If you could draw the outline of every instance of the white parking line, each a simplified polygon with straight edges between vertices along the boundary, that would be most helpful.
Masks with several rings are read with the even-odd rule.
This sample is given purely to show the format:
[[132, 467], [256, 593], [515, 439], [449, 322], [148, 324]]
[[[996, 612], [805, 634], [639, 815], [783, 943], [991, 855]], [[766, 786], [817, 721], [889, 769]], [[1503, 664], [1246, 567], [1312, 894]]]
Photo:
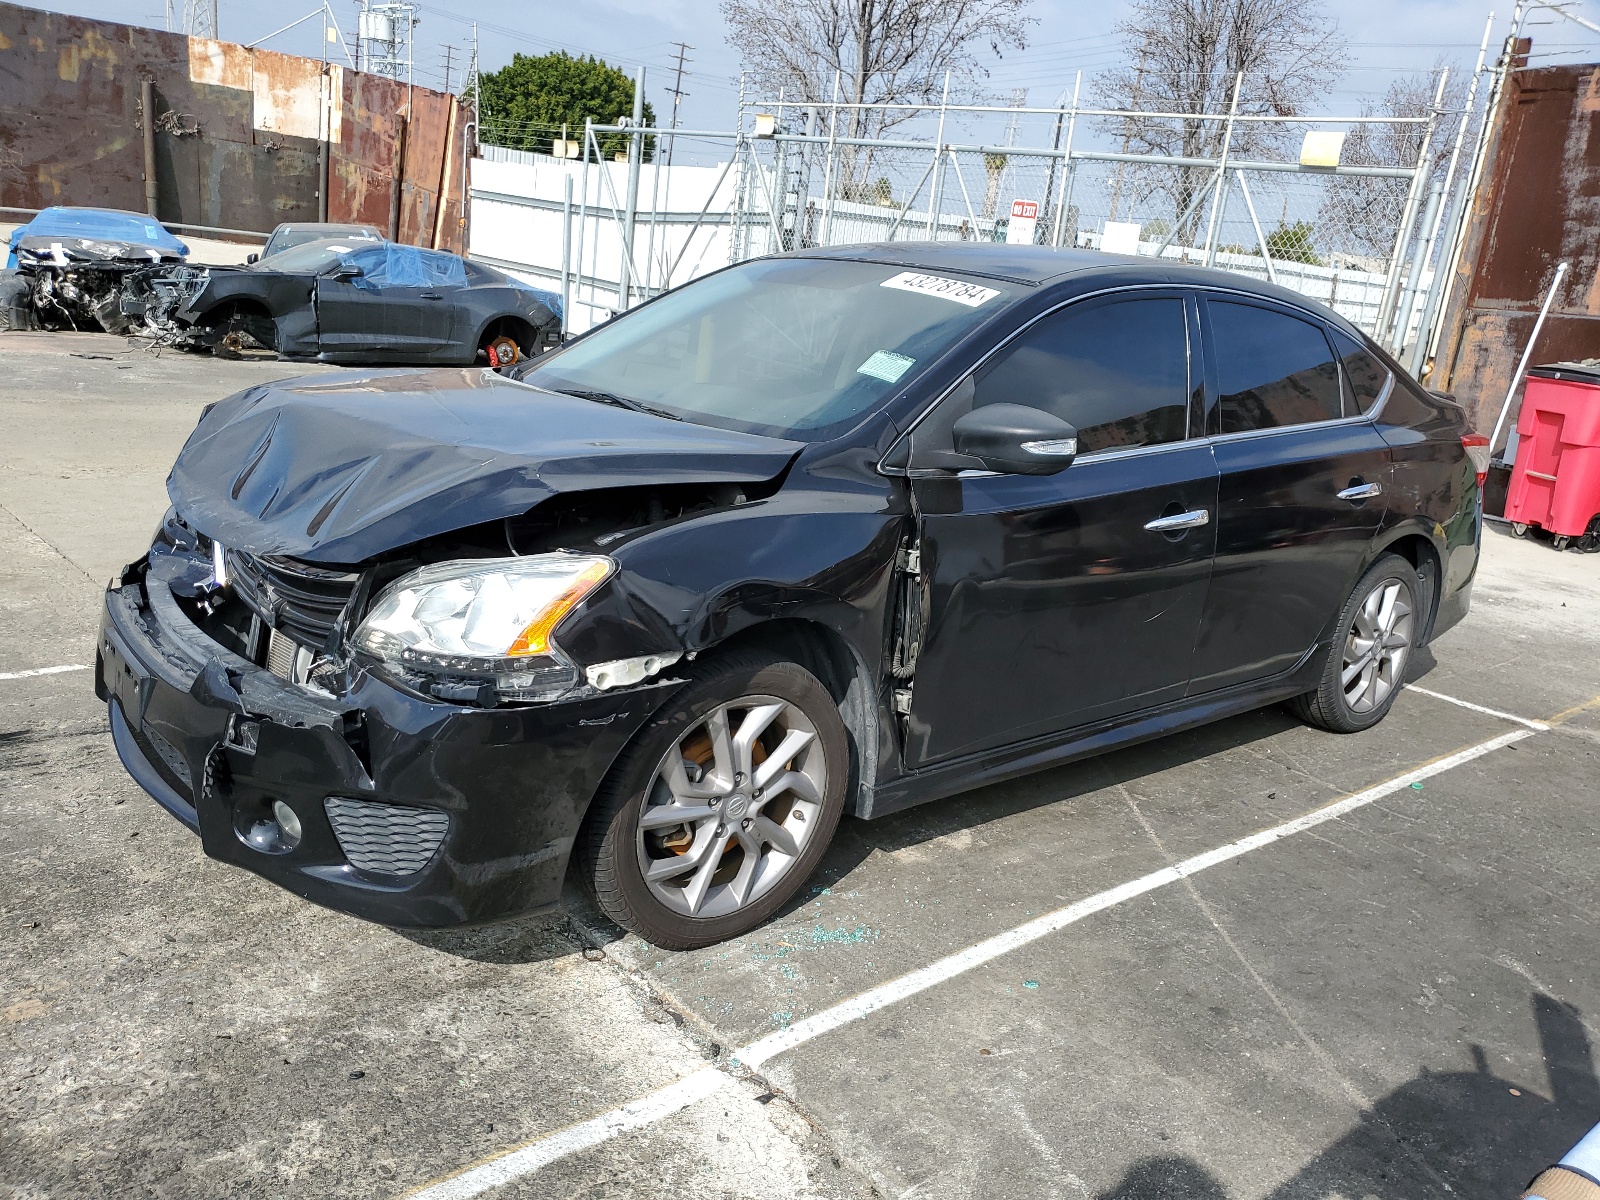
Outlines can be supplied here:
[[1411, 684], [1405, 684], [1406, 690], [1456, 705], [1462, 708], [1517, 723], [1535, 731], [1544, 732], [1552, 728], [1549, 724], [1502, 711], [1490, 708]]
[[655, 1123], [716, 1092], [732, 1078], [717, 1067], [707, 1067], [643, 1097], [594, 1118], [569, 1127], [509, 1153], [494, 1158], [414, 1194], [415, 1200], [463, 1200], [530, 1174], [555, 1161], [604, 1142], [628, 1130]]
[[14, 672], [0, 672], [0, 681], [5, 681], [79, 671], [91, 669], [89, 665], [81, 664], [71, 664], [25, 670]]
[[[755, 1070], [781, 1054], [953, 978], [1099, 912], [1340, 817], [1417, 783], [1534, 735], [1532, 730], [1517, 730], [1447, 755], [1399, 776], [1284, 823], [1198, 855], [1044, 915], [830, 1007], [732, 1052], [729, 1064]], [[407, 1194], [411, 1200], [463, 1200], [532, 1173], [563, 1157], [601, 1143], [626, 1131], [659, 1121], [710, 1095], [731, 1078], [719, 1068], [710, 1066], [621, 1107], [549, 1135]]]

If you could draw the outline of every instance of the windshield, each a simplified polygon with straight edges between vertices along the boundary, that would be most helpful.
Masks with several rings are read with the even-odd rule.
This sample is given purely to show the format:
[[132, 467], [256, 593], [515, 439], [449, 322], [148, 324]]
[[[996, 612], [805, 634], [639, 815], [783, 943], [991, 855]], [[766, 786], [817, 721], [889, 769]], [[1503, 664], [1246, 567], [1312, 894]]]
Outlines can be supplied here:
[[819, 440], [841, 431], [912, 380], [952, 342], [1002, 307], [1016, 289], [1007, 285], [852, 261], [796, 258], [756, 260], [692, 283], [600, 328], [569, 347], [546, 356], [523, 380], [548, 390], [606, 394], [695, 422], [780, 437]]
[[317, 274], [350, 253], [356, 246], [345, 240], [322, 240], [303, 244], [281, 252], [275, 253], [259, 261], [258, 266], [263, 269], [292, 274]]

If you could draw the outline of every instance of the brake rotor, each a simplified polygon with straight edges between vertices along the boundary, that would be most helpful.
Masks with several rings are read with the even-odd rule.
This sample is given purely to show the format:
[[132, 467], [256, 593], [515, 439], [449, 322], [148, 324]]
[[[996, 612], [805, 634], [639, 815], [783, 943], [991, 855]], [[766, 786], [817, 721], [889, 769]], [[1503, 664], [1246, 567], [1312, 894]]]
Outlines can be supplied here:
[[[685, 760], [703, 768], [713, 760], [714, 752], [709, 734], [702, 729], [690, 740], [680, 744], [679, 752]], [[663, 849], [680, 856], [688, 851], [693, 841], [693, 833], [688, 825], [680, 825], [661, 834], [659, 843]]]
[[521, 359], [520, 348], [517, 342], [509, 336], [501, 335], [491, 340], [486, 348], [489, 365], [494, 368], [512, 365]]

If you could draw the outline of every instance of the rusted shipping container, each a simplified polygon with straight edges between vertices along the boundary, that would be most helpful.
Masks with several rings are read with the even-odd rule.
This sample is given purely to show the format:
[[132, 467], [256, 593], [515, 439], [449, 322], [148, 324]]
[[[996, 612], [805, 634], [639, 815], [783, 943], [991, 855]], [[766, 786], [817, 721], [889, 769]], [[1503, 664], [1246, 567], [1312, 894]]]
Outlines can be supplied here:
[[0, 205], [32, 209], [60, 203], [146, 211], [143, 80], [151, 81], [156, 214], [163, 221], [265, 232], [281, 221], [314, 221], [322, 217], [322, 174], [326, 162], [326, 220], [370, 223], [406, 242], [459, 250], [462, 244], [461, 158], [470, 115], [451, 96], [321, 61], [133, 26], [96, 21], [0, 3]]
[[1600, 65], [1567, 65], [1512, 72], [1503, 93], [1455, 287], [1430, 385], [1455, 392], [1483, 430], [1492, 425], [1560, 261], [1571, 263], [1540, 336], [1533, 362], [1574, 360], [1600, 356]]

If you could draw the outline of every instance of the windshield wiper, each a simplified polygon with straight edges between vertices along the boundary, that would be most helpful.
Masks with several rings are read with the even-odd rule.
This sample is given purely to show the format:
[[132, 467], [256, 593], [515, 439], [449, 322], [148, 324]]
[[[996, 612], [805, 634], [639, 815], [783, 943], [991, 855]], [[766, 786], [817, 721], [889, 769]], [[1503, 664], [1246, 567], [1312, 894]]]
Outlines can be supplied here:
[[684, 420], [679, 415], [612, 392], [587, 389], [551, 388], [547, 390], [562, 394], [612, 405], [632, 411], [674, 420]]

